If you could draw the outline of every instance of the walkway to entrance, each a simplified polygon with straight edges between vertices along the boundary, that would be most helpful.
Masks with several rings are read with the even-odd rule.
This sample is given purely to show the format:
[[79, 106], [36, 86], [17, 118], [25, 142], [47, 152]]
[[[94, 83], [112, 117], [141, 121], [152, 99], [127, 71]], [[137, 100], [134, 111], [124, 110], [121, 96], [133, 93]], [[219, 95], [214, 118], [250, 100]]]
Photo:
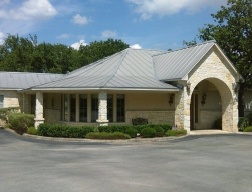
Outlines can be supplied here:
[[221, 134], [230, 134], [234, 132], [232, 132], [226, 131], [214, 129], [210, 129], [208, 130], [192, 130], [190, 131], [190, 135], [206, 135]]

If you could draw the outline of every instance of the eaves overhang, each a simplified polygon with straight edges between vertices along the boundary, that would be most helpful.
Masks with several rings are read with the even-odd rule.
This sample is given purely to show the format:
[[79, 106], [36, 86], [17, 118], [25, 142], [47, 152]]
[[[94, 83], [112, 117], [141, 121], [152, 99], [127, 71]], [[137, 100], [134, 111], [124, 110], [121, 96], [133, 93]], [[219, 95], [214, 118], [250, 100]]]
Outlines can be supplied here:
[[121, 88], [109, 87], [85, 88], [75, 87], [77, 88], [71, 87], [73, 88], [61, 88], [63, 87], [54, 88], [56, 87], [52, 88], [49, 87], [45, 88], [32, 88], [19, 91], [20, 92], [40, 91], [75, 91], [107, 91], [105, 90], [110, 91], [145, 91], [156, 92], [154, 91], [163, 92], [177, 92], [181, 90], [178, 88], [169, 88], [171, 89], [165, 88], [132, 88], [128, 87]]

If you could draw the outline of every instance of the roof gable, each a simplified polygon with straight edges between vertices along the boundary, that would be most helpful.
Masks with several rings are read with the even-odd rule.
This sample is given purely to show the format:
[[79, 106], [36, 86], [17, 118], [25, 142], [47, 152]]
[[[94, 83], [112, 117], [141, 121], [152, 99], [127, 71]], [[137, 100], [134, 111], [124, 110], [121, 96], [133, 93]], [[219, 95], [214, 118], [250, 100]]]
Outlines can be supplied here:
[[163, 81], [176, 80], [181, 79], [187, 75], [193, 68], [215, 44], [215, 42], [211, 41], [212, 42], [207, 42], [202, 44], [191, 47], [169, 52], [166, 52], [166, 53], [153, 56], [154, 63], [156, 74], [159, 79]]

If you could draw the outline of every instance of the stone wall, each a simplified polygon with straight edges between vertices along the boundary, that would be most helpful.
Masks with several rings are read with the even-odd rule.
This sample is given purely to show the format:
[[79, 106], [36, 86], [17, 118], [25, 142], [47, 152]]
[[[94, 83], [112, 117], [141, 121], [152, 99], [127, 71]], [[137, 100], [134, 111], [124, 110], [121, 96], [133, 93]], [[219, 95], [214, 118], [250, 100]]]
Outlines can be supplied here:
[[222, 117], [222, 112], [218, 110], [201, 110], [200, 113], [200, 124], [198, 128], [199, 129], [215, 129], [217, 128], [213, 127], [214, 122], [218, 119]]
[[174, 118], [175, 112], [173, 111], [126, 111], [126, 124], [132, 124], [132, 119], [139, 118], [143, 118], [148, 119], [148, 123], [151, 124], [161, 124], [168, 123], [172, 125], [174, 124]]
[[4, 108], [15, 107], [20, 107], [21, 109], [22, 105], [22, 94], [18, 94], [17, 91], [0, 91], [0, 95], [4, 95], [4, 99], [3, 104]]

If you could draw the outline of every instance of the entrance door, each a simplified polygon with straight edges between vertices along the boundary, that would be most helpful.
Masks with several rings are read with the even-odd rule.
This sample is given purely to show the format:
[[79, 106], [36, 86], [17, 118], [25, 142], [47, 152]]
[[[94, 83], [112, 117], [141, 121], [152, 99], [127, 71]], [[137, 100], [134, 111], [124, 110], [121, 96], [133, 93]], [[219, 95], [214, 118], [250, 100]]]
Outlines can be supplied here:
[[198, 109], [199, 111], [198, 102], [198, 93], [193, 93], [192, 95], [190, 109], [190, 126], [191, 130], [193, 130], [197, 128], [198, 127], [199, 115]]

